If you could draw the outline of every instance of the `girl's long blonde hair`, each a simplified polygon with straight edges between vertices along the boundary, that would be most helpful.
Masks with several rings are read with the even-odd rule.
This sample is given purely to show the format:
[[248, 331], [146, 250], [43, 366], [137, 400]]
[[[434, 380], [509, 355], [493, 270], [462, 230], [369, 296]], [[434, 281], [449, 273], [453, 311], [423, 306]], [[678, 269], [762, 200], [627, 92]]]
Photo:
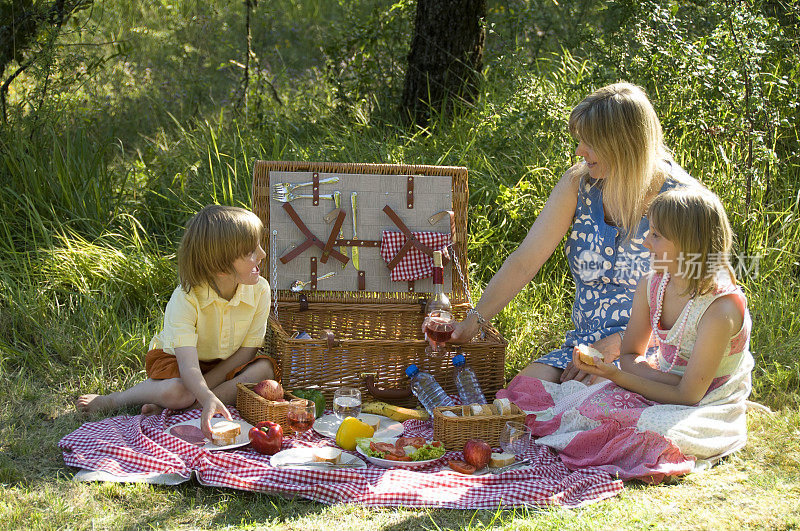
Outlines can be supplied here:
[[214, 276], [219, 273], [227, 273], [232, 271], [234, 261], [254, 251], [261, 240], [264, 229], [262, 222], [253, 212], [242, 208], [229, 206], [210, 205], [205, 207], [189, 220], [178, 250], [178, 270], [182, 289], [188, 293], [192, 287], [207, 284], [215, 288]]
[[736, 277], [730, 262], [730, 253], [732, 245], [732, 232], [727, 215], [722, 204], [717, 195], [705, 188], [695, 186], [671, 190], [658, 195], [650, 205], [647, 214], [651, 227], [674, 244], [682, 259], [681, 265], [683, 277], [689, 282], [686, 294], [692, 293], [696, 295], [707, 293], [714, 289], [720, 282], [729, 281], [735, 285]]
[[630, 83], [616, 83], [602, 88], [589, 95], [573, 109], [569, 121], [569, 129], [572, 135], [589, 145], [598, 157], [607, 163], [610, 169], [609, 173], [601, 183], [608, 213], [629, 239], [634, 235], [646, 208], [648, 193], [654, 184], [661, 185], [668, 174], [662, 161], [672, 159], [664, 143], [661, 126], [657, 116], [643, 89]]

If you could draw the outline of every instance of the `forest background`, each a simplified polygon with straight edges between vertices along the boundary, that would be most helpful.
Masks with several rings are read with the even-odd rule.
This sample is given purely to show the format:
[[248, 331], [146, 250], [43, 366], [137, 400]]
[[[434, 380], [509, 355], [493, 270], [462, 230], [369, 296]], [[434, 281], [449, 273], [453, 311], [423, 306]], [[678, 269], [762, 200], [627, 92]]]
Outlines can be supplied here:
[[[800, 527], [800, 317], [797, 302], [800, 298], [800, 141], [797, 130], [800, 70], [800, 5], [796, 0], [488, 1], [484, 63], [477, 100], [458, 113], [433, 117], [427, 129], [403, 123], [399, 110], [416, 6], [415, 0], [256, 0], [67, 1], [69, 16], [46, 10], [62, 1], [6, 0], [0, 1], [0, 80], [3, 99], [0, 156], [0, 394], [0, 528], [74, 527], [209, 526], [299, 528], [375, 527], [404, 528], [712, 527]], [[469, 270], [475, 296], [525, 235], [559, 176], [577, 159], [565, 124], [571, 108], [592, 90], [617, 79], [638, 83], [650, 94], [677, 162], [722, 197], [736, 232], [736, 259], [753, 316], [754, 399], [774, 410], [749, 412], [750, 440], [745, 449], [712, 470], [664, 487], [630, 483], [620, 497], [573, 512], [556, 508], [507, 511], [380, 510], [319, 504], [187, 484], [176, 488], [73, 482], [55, 443], [86, 420], [72, 412], [77, 394], [120, 390], [143, 378], [142, 357], [176, 281], [174, 250], [184, 222], [201, 206], [213, 202], [249, 207], [253, 162], [259, 159], [457, 165], [470, 169]], [[531, 360], [559, 344], [570, 324], [572, 283], [561, 248], [532, 282], [495, 321], [509, 342], [506, 376], [510, 378]], [[24, 10], [40, 10], [39, 23], [9, 52], [10, 22]]]

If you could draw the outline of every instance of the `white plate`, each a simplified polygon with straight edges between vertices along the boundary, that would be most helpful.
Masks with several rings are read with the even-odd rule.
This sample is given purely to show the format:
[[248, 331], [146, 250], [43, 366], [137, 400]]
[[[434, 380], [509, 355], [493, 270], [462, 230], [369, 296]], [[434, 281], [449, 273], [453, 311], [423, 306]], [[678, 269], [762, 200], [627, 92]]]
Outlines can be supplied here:
[[[243, 420], [239, 419], [233, 419], [233, 421], [241, 426], [241, 432], [237, 437], [234, 443], [230, 445], [220, 446], [215, 446], [212, 442], [207, 440], [204, 446], [200, 447], [201, 448], [210, 451], [224, 450], [242, 447], [250, 443], [248, 432], [254, 426]], [[175, 424], [166, 429], [165, 432], [169, 433], [169, 430], [178, 425], [191, 425], [200, 428], [201, 418], [197, 418]], [[212, 427], [218, 422], [225, 420], [224, 418], [219, 417], [217, 418], [212, 418], [211, 423]]]
[[[395, 421], [385, 416], [363, 413], [358, 416], [359, 419], [376, 419], [380, 421], [378, 429], [373, 436], [381, 438], [394, 437], [396, 438], [402, 436], [404, 429], [402, 423]], [[342, 421], [332, 413], [321, 417], [314, 422], [313, 429], [321, 435], [335, 439], [337, 431]]]
[[313, 462], [313, 453], [317, 448], [301, 447], [284, 450], [277, 453], [270, 458], [270, 463], [273, 467], [281, 465], [282, 467], [293, 468], [323, 470], [329, 469], [334, 470], [339, 470], [362, 469], [367, 467], [366, 463], [357, 457], [342, 451], [340, 462], [342, 464], [354, 464], [359, 465], [354, 467], [345, 467], [339, 468], [308, 464]]
[[[416, 468], [425, 466], [440, 460], [441, 458], [419, 461], [399, 461], [377, 458], [368, 455], [357, 446], [356, 451], [371, 463], [382, 468], [393, 468], [397, 467], [406, 468]], [[378, 441], [376, 442], [385, 442], [393, 444], [396, 442], [397, 438], [387, 438], [377, 437]]]

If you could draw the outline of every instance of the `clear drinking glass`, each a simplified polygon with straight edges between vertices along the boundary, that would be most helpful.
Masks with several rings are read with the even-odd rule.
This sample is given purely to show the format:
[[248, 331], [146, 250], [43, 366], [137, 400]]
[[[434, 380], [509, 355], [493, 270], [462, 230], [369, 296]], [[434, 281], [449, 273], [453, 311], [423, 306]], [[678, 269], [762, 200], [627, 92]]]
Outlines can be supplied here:
[[348, 417], [356, 417], [360, 414], [362, 405], [361, 394], [357, 388], [343, 387], [336, 390], [334, 394], [333, 409], [335, 416], [341, 420], [343, 420]]
[[287, 413], [287, 426], [295, 432], [295, 439], [307, 432], [313, 427], [316, 415], [316, 406], [315, 401], [300, 399], [290, 401]]
[[532, 438], [532, 433], [530, 428], [523, 423], [510, 421], [505, 424], [500, 436], [500, 445], [505, 453], [510, 453], [518, 456], [526, 451], [530, 446]]

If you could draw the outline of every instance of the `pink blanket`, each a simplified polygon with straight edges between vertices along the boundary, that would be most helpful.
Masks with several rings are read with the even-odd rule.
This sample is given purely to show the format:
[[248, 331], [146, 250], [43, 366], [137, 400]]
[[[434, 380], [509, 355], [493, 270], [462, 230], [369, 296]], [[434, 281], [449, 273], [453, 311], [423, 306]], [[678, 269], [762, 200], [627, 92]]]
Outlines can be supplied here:
[[[450, 458], [461, 458], [461, 452], [450, 452], [442, 459], [423, 469], [383, 469], [370, 465], [365, 469], [306, 470], [270, 467], [269, 456], [260, 455], [248, 446], [236, 450], [208, 452], [167, 434], [165, 430], [176, 423], [199, 417], [200, 409], [173, 416], [123, 416], [87, 423], [63, 438], [59, 443], [66, 465], [103, 474], [105, 479], [140, 481], [162, 474], [170, 475], [179, 482], [189, 480], [194, 473], [200, 484], [288, 496], [297, 496], [326, 503], [355, 503], [371, 506], [433, 507], [467, 509], [495, 509], [499, 507], [549, 505], [576, 507], [616, 495], [623, 487], [622, 482], [597, 467], [570, 471], [550, 448], [534, 445], [525, 456], [533, 460], [533, 466], [496, 475], [466, 476], [451, 471], [446, 464]], [[299, 442], [285, 439], [283, 448], [333, 445], [333, 441], [312, 432]], [[405, 421], [405, 435], [432, 438], [431, 422]], [[238, 412], [230, 410], [238, 419]]]
[[574, 381], [556, 384], [518, 375], [507, 388], [498, 392], [497, 397], [507, 398], [529, 413], [526, 422], [532, 429], [537, 444], [547, 446], [557, 451], [562, 462], [571, 470], [601, 469], [620, 479], [637, 479], [657, 483], [667, 477], [686, 474], [708, 464], [745, 444], [738, 425], [744, 411], [737, 402], [729, 401], [730, 394], [723, 388], [711, 391], [697, 406], [659, 404], [609, 382], [588, 386]]

